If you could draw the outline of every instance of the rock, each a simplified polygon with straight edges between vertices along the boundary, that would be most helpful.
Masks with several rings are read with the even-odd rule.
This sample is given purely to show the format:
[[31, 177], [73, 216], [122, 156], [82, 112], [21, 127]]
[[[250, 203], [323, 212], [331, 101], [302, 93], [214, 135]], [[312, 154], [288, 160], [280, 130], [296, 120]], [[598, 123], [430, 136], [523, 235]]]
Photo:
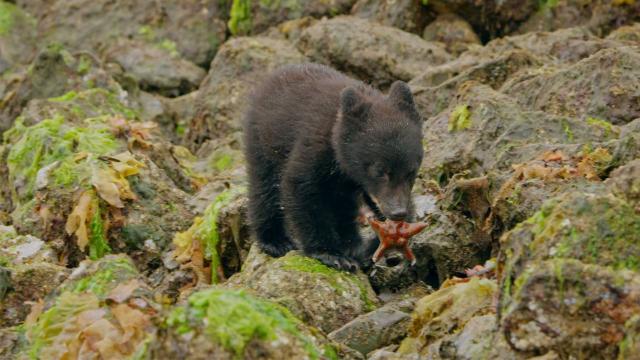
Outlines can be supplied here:
[[419, 287], [409, 291], [405, 294], [377, 309], [365, 314], [361, 315], [338, 329], [328, 334], [329, 338], [337, 342], [345, 345], [364, 354], [385, 346], [396, 343], [406, 336], [408, 326], [411, 320], [410, 313], [413, 309], [417, 300], [428, 292], [428, 289]]
[[486, 279], [472, 278], [469, 282], [452, 285], [441, 289], [419, 300], [412, 316], [412, 323], [409, 328], [409, 336], [401, 344], [398, 353], [403, 355], [418, 354], [422, 357], [427, 355], [430, 348], [429, 345], [446, 336], [455, 334], [464, 329], [466, 324], [474, 317], [493, 313], [494, 309], [492, 305], [497, 289], [496, 282]]
[[77, 56], [73, 56], [67, 51], [57, 46], [51, 46], [38, 53], [28, 72], [19, 74], [11, 80], [5, 90], [5, 98], [0, 104], [0, 132], [8, 129], [30, 100], [48, 98], [61, 96], [71, 91], [77, 91], [100, 87], [115, 92], [121, 92], [121, 88], [106, 71], [102, 69], [96, 58], [88, 54], [81, 54]]
[[128, 40], [124, 39], [114, 43], [105, 53], [107, 60], [118, 64], [140, 84], [141, 89], [156, 92], [166, 96], [177, 96], [195, 90], [207, 73], [194, 64], [179, 57], [178, 52], [172, 52], [159, 46], [152, 45], [140, 40]]
[[502, 330], [506, 339], [512, 347], [521, 352], [531, 354], [552, 350], [562, 358], [571, 356], [598, 359], [611, 359], [621, 355], [637, 336], [637, 328], [633, 327], [633, 316], [640, 311], [640, 278], [637, 271], [617, 270], [612, 267], [587, 264], [583, 262], [567, 258], [556, 258], [533, 263], [517, 277], [508, 292], [511, 296], [503, 305], [501, 320]]
[[[541, 210], [506, 234], [502, 240], [502, 248], [499, 260], [501, 295], [501, 328], [510, 344], [517, 350], [530, 353], [545, 349], [553, 350], [561, 356], [591, 354], [597, 358], [616, 358], [622, 342], [636, 336], [625, 328], [632, 315], [640, 310], [640, 278], [637, 273], [640, 256], [639, 240], [640, 217], [634, 207], [624, 199], [607, 193], [590, 194], [577, 192], [564, 194], [547, 202]], [[613, 181], [615, 192], [619, 190]], [[623, 176], [624, 170], [617, 176]]]
[[2, 248], [0, 248], [0, 261], [3, 265], [18, 266], [18, 265], [45, 262], [54, 263], [58, 262], [51, 248], [43, 241], [31, 235], [18, 235], [12, 226], [8, 226], [0, 225], [0, 241], [2, 244]]
[[378, 22], [383, 25], [395, 27], [407, 32], [419, 34], [434, 16], [420, 0], [386, 0], [382, 1], [368, 0], [359, 0], [354, 5], [351, 11], [351, 15], [369, 20]]
[[352, 359], [330, 343], [319, 333], [310, 330], [284, 307], [273, 302], [256, 297], [245, 291], [214, 288], [193, 293], [184, 305], [174, 308], [166, 317], [167, 328], [160, 333], [158, 339], [150, 344], [149, 354], [154, 358], [208, 359], [212, 353], [219, 359], [278, 359], [329, 358], [333, 359], [342, 358]]
[[563, 28], [579, 26], [583, 26], [601, 36], [606, 34], [613, 29], [621, 25], [640, 20], [640, 6], [637, 2], [619, 1], [611, 1], [601, 0], [585, 2], [578, 0], [559, 0], [546, 2], [541, 8], [519, 27], [518, 32], [523, 33], [534, 31], [552, 31]]
[[367, 280], [363, 276], [339, 271], [329, 268], [314, 259], [303, 256], [296, 252], [291, 252], [283, 257], [275, 259], [266, 259], [263, 264], [256, 263], [254, 259], [260, 253], [254, 248], [243, 266], [243, 271], [230, 278], [226, 286], [245, 288], [254, 291], [260, 296], [271, 299], [284, 306], [307, 324], [317, 327], [327, 332], [335, 330], [359, 315], [375, 309], [378, 301]]
[[640, 45], [640, 23], [636, 23], [626, 26], [622, 26], [611, 32], [606, 38], [607, 39], [620, 42], [631, 45]]
[[395, 28], [378, 24], [355, 17], [342, 16], [327, 20], [323, 20], [305, 29], [295, 45], [307, 56], [314, 61], [331, 65], [356, 77], [381, 87], [389, 86], [394, 80], [401, 80], [408, 81], [422, 72], [430, 66], [438, 65], [450, 60], [450, 55], [446, 52], [441, 44], [428, 42], [421, 39], [416, 35], [407, 33]]
[[280, 66], [305, 62], [306, 58], [299, 53], [295, 48], [286, 41], [277, 39], [240, 37], [229, 40], [223, 45], [211, 64], [209, 73], [202, 83], [196, 100], [195, 111], [195, 116], [191, 121], [186, 135], [185, 142], [193, 150], [205, 141], [211, 139], [221, 138], [235, 131], [241, 131], [241, 119], [248, 102], [248, 95], [252, 88], [258, 84], [272, 71]]
[[348, 12], [355, 0], [335, 0], [321, 1], [303, 0], [283, 1], [275, 0], [257, 1], [235, 0], [230, 10], [230, 18], [228, 25], [231, 34], [238, 35], [258, 34], [270, 27], [286, 21], [306, 17], [311, 17], [320, 18], [326, 16], [334, 16]]
[[71, 358], [88, 357], [103, 357], [126, 358], [135, 354], [144, 355], [147, 344], [155, 332], [155, 326], [152, 322], [152, 318], [159, 308], [151, 299], [151, 293], [144, 283], [138, 278], [138, 273], [130, 259], [124, 255], [108, 256], [97, 262], [83, 262], [59, 288], [44, 302], [35, 305], [25, 326], [29, 339], [20, 349], [21, 358], [29, 356], [44, 359], [54, 359], [66, 356]]
[[454, 14], [449, 13], [440, 15], [424, 29], [422, 36], [426, 41], [435, 41], [444, 43], [448, 52], [455, 55], [459, 55], [474, 45], [481, 45], [480, 40], [467, 21]]
[[5, 175], [0, 181], [2, 189], [11, 189], [13, 225], [20, 231], [32, 234], [49, 243], [64, 264], [77, 262], [86, 255], [96, 259], [113, 250], [128, 250], [144, 267], [159, 259], [161, 250], [168, 245], [175, 232], [186, 228], [192, 215], [186, 207], [186, 196], [160, 167], [168, 168], [168, 162], [175, 161], [171, 156], [153, 157], [161, 154], [166, 145], [153, 130], [153, 124], [136, 122], [136, 112], [123, 104], [117, 95], [103, 89], [95, 89], [79, 92], [70, 92], [61, 97], [40, 101], [37, 109], [25, 112], [21, 120], [7, 133]]
[[624, 124], [640, 116], [640, 106], [637, 101], [640, 94], [640, 72], [634, 70], [640, 67], [640, 54], [635, 47], [621, 47], [603, 50], [567, 68], [532, 76], [504, 86], [503, 91], [517, 99], [520, 104], [525, 107], [564, 116], [576, 117], [581, 119], [592, 118], [604, 120], [617, 125]]
[[495, 91], [489, 87], [472, 82], [468, 82], [460, 86], [455, 100], [448, 109], [429, 119], [425, 123], [424, 149], [426, 154], [423, 163], [423, 171], [430, 177], [444, 183], [454, 174], [466, 171], [472, 176], [481, 176], [491, 170], [510, 170], [512, 165], [537, 158], [546, 152], [564, 144], [573, 144], [572, 153], [578, 153], [582, 148], [581, 144], [609, 141], [615, 135], [599, 124], [580, 121], [566, 117], [554, 116], [538, 111], [526, 111], [519, 107], [511, 98]]
[[640, 158], [616, 169], [612, 172], [606, 182], [615, 194], [624, 198], [632, 204], [640, 205]]
[[36, 49], [36, 21], [32, 16], [25, 12], [15, 5], [4, 1], [0, 1], [0, 32], [0, 75], [16, 65], [29, 63]]
[[45, 43], [60, 43], [73, 50], [83, 50], [96, 51], [100, 50], [119, 38], [137, 38], [176, 51], [186, 59], [205, 68], [213, 57], [219, 45], [224, 42], [226, 29], [218, 2], [213, 0], [200, 1], [192, 0], [185, 1], [177, 0], [154, 3], [139, 0], [114, 4], [107, 0], [81, 0], [63, 1], [59, 0], [50, 3], [38, 24], [39, 35]]
[[528, 18], [538, 7], [538, 2], [532, 0], [522, 1], [511, 0], [505, 1], [483, 1], [481, 2], [473, 0], [429, 0], [428, 5], [440, 13], [454, 13], [459, 16], [468, 21], [484, 39], [491, 38], [508, 34], [516, 30], [519, 24]]
[[460, 85], [467, 81], [476, 81], [496, 89], [500, 88], [508, 79], [524, 69], [541, 66], [542, 62], [529, 52], [523, 50], [507, 51], [504, 55], [469, 68], [458, 75], [438, 84], [441, 74], [433, 71], [428, 71], [413, 79], [410, 83], [416, 104], [423, 117], [428, 118], [442, 111], [449, 103]]

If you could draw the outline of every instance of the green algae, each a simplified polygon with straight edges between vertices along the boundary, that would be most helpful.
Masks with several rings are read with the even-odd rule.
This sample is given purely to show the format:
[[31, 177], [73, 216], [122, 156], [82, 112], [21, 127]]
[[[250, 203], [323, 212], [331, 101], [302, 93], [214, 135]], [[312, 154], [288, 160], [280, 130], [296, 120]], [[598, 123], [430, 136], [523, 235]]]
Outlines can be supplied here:
[[74, 100], [78, 95], [78, 93], [77, 92], [72, 90], [58, 97], [50, 98], [49, 97], [48, 101], [55, 102], [66, 102]]
[[355, 284], [359, 289], [361, 299], [364, 304], [365, 311], [373, 311], [376, 307], [375, 302], [369, 298], [367, 288], [364, 282], [354, 274], [347, 272], [334, 269], [322, 264], [319, 260], [304, 256], [297, 255], [281, 257], [278, 261], [282, 262], [283, 269], [310, 273], [319, 274], [326, 278], [334, 289], [341, 291], [345, 291], [339, 280], [343, 282]]
[[166, 320], [166, 324], [174, 329], [179, 334], [186, 334], [194, 331], [192, 325], [204, 323], [206, 334], [214, 341], [235, 354], [236, 359], [241, 359], [248, 343], [255, 339], [266, 341], [272, 341], [277, 339], [279, 333], [283, 332], [293, 336], [302, 342], [311, 359], [319, 359], [319, 352], [308, 337], [302, 334], [298, 327], [303, 324], [285, 308], [272, 302], [254, 297], [241, 290], [228, 290], [216, 288], [212, 288], [195, 293], [189, 297], [187, 306], [174, 309]]
[[603, 130], [606, 137], [614, 136], [615, 137], [619, 137], [620, 131], [618, 127], [614, 125], [607, 121], [600, 119], [592, 117], [587, 117], [586, 122], [590, 125], [599, 128]]
[[77, 162], [74, 158], [76, 154], [83, 152], [99, 155], [111, 154], [120, 146], [106, 125], [100, 124], [89, 124], [85, 127], [75, 127], [65, 123], [64, 119], [60, 115], [26, 128], [20, 119], [16, 121], [14, 127], [5, 134], [5, 143], [12, 139], [19, 139], [12, 144], [7, 159], [10, 179], [13, 183], [17, 179], [25, 183], [19, 199], [21, 201], [29, 200], [33, 195], [36, 178], [39, 170], [56, 162], [60, 163], [52, 171], [52, 177], [57, 185], [69, 185], [77, 181], [81, 176], [88, 176], [88, 162], [93, 158], [88, 156], [85, 160]]
[[90, 259], [95, 260], [101, 258], [108, 253], [112, 252], [105, 235], [105, 231], [104, 222], [101, 215], [102, 211], [97, 197], [94, 201], [94, 206], [95, 210], [90, 223], [89, 252]]
[[459, 131], [467, 129], [471, 127], [471, 113], [468, 105], [458, 105], [453, 111], [450, 115], [448, 123], [448, 131], [450, 132]]
[[252, 26], [251, 13], [251, 0], [233, 0], [229, 16], [228, 27], [232, 35], [237, 35], [248, 34], [251, 30]]
[[122, 282], [136, 277], [138, 273], [134, 265], [126, 258], [116, 257], [111, 259], [107, 258], [101, 260], [99, 267], [93, 274], [86, 276], [70, 284], [64, 289], [76, 293], [89, 292], [101, 298], [105, 296], [114, 288]]
[[16, 24], [17, 21], [24, 21], [32, 24], [35, 26], [36, 21], [31, 16], [24, 12], [17, 6], [13, 4], [4, 1], [0, 1], [0, 37], [10, 33]]

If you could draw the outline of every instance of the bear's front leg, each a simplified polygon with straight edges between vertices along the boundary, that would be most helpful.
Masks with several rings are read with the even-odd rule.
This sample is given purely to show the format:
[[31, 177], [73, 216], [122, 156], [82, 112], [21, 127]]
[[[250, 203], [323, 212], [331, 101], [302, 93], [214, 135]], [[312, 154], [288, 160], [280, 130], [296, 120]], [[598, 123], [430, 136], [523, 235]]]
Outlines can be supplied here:
[[327, 179], [319, 175], [317, 170], [309, 168], [312, 164], [301, 162], [296, 162], [285, 171], [282, 182], [282, 197], [284, 209], [285, 224], [289, 234], [299, 246], [307, 256], [317, 259], [326, 265], [342, 270], [353, 271], [358, 270], [358, 262], [348, 255], [350, 248], [349, 239], [342, 239], [338, 231], [339, 220], [330, 198], [325, 192], [330, 190], [322, 187], [322, 182]]

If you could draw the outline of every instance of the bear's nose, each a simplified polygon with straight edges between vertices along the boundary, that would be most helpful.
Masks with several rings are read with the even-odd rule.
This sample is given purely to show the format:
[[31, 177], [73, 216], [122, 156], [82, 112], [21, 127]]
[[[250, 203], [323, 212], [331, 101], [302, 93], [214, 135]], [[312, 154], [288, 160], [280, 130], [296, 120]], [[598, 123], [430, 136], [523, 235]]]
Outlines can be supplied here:
[[390, 219], [395, 221], [404, 220], [407, 215], [407, 210], [403, 208], [396, 208], [391, 211], [389, 215]]

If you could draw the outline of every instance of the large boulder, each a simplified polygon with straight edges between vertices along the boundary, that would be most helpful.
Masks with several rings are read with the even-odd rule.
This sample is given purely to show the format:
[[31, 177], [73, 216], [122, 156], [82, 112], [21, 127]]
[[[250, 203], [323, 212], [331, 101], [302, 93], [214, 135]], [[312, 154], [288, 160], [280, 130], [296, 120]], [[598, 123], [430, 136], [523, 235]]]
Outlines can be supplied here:
[[37, 236], [51, 245], [65, 264], [73, 264], [87, 255], [95, 260], [114, 250], [126, 250], [144, 267], [159, 258], [161, 250], [168, 245], [174, 233], [187, 227], [191, 214], [186, 205], [187, 196], [163, 170], [172, 166], [181, 169], [170, 154], [164, 153], [171, 147], [158, 137], [153, 124], [137, 121], [136, 112], [120, 102], [118, 95], [104, 89], [95, 89], [78, 92], [70, 92], [61, 97], [40, 101], [37, 111], [27, 111], [6, 134], [3, 146], [3, 176], [0, 180], [2, 191], [11, 198], [12, 220], [18, 230]]
[[480, 40], [467, 21], [460, 17], [450, 13], [446, 13], [439, 16], [425, 27], [422, 35], [425, 40], [430, 41], [437, 41], [445, 43], [447, 51], [455, 55], [459, 55], [475, 45], [481, 45]]
[[77, 0], [67, 1], [59, 0], [43, 6], [48, 9], [39, 20], [38, 32], [44, 42], [53, 42], [60, 43], [71, 49], [96, 51], [102, 49], [118, 38], [129, 37], [141, 39], [154, 44], [170, 46], [186, 59], [200, 66], [207, 66], [219, 46], [225, 39], [226, 28], [218, 1], [209, 0], [205, 1], [167, 1], [160, 3], [151, 3], [144, 1], [113, 2], [106, 0]]
[[569, 67], [521, 78], [504, 86], [503, 91], [512, 96], [523, 106], [531, 109], [540, 110], [558, 115], [574, 117], [583, 119], [590, 118], [600, 119], [615, 124], [625, 124], [636, 118], [640, 117], [640, 66], [640, 50], [636, 47], [620, 47], [602, 50], [583, 60]]
[[204, 70], [194, 64], [179, 57], [175, 49], [156, 46], [143, 41], [127, 40], [123, 39], [116, 42], [106, 50], [105, 55], [107, 60], [118, 64], [139, 83], [141, 89], [148, 91], [153, 91], [168, 96], [178, 96], [196, 89], [206, 74]]
[[247, 291], [223, 289], [214, 287], [196, 292], [189, 296], [185, 304], [171, 309], [165, 318], [165, 327], [149, 345], [148, 355], [152, 358], [210, 359], [212, 355], [217, 359], [316, 359], [320, 358], [335, 359], [341, 358], [352, 359], [352, 357], [330, 342], [320, 333], [306, 326], [286, 308], [273, 302], [259, 298]]
[[327, 332], [335, 330], [359, 315], [375, 309], [378, 301], [367, 279], [361, 274], [353, 274], [336, 270], [323, 265], [318, 261], [295, 252], [291, 252], [284, 257], [273, 259], [259, 252], [254, 245], [243, 267], [243, 271], [230, 278], [226, 286], [237, 287], [249, 289], [261, 296], [275, 301], [283, 305], [307, 324], [317, 327]]
[[230, 40], [223, 45], [211, 64], [209, 73], [201, 85], [195, 106], [195, 117], [191, 120], [186, 136], [186, 142], [193, 149], [210, 139], [222, 138], [241, 129], [242, 124], [241, 120], [248, 104], [250, 91], [273, 70], [284, 65], [302, 63], [307, 59], [285, 40], [262, 38], [239, 37]]
[[422, 72], [430, 66], [438, 65], [450, 60], [451, 56], [445, 51], [442, 44], [425, 41], [416, 35], [407, 33], [398, 29], [355, 17], [343, 16], [327, 20], [322, 20], [304, 30], [295, 45], [307, 56], [314, 61], [331, 65], [356, 77], [382, 87], [389, 86], [394, 80], [401, 80], [408, 81]]
[[640, 217], [632, 204], [625, 199], [604, 191], [597, 193], [567, 193], [547, 202], [542, 209], [503, 236], [499, 261], [501, 293], [500, 308], [501, 328], [511, 346], [521, 352], [531, 354], [551, 349], [562, 356], [576, 355], [603, 358], [616, 357], [627, 342], [632, 342], [635, 335], [632, 318], [640, 309], [640, 278], [637, 273], [640, 262]]
[[420, 34], [426, 25], [433, 19], [434, 15], [425, 5], [423, 1], [419, 0], [386, 0], [382, 1], [376, 0], [359, 0], [354, 5], [350, 13], [357, 17], [375, 21], [387, 26], [395, 27], [408, 32]]

